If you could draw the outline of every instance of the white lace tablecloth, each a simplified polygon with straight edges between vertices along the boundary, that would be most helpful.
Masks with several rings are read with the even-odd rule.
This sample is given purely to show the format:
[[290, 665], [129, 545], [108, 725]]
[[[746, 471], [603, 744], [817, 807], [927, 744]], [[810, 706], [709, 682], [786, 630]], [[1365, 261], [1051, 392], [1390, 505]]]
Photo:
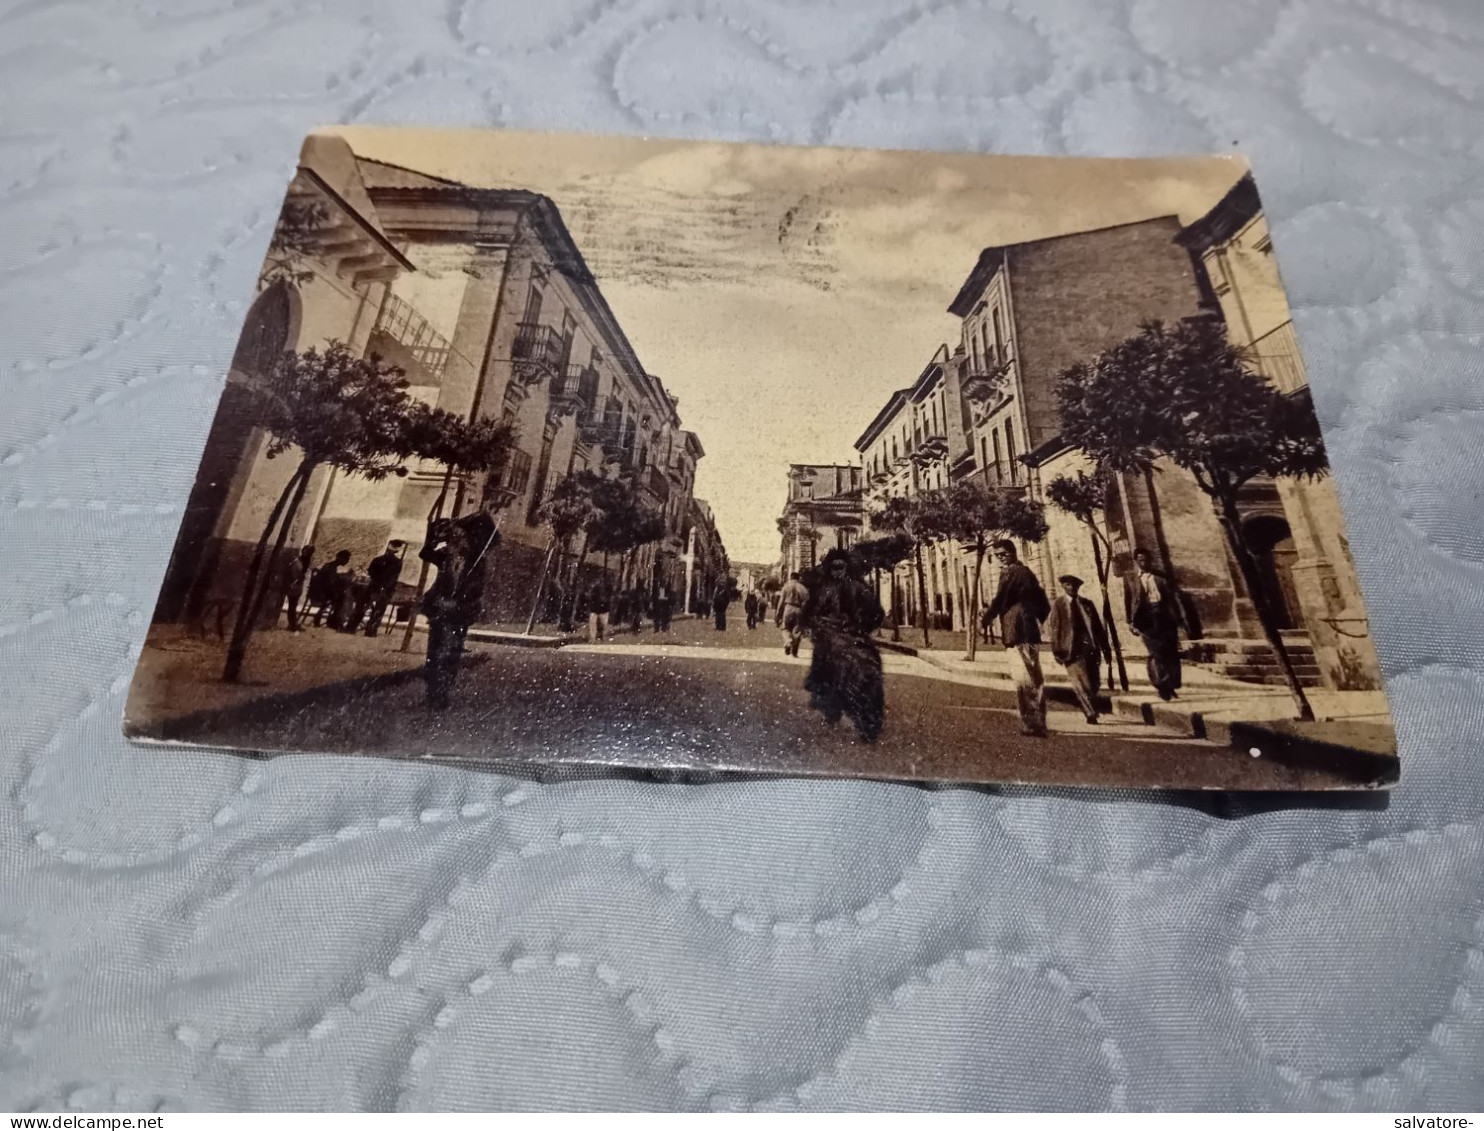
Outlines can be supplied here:
[[[228, 0], [4, 2], [0, 4], [0, 671], [0, 1108], [956, 1107], [1479, 1108], [1484, 1102], [1484, 358], [1483, 7], [1473, 0], [834, 0], [547, 0], [539, 4]], [[133, 750], [118, 736], [121, 703], [258, 264], [301, 134], [320, 122], [462, 124], [1034, 153], [1137, 155], [1240, 147], [1255, 161], [1395, 698], [1405, 771], [1388, 804], [1296, 803], [804, 782], [675, 785], [593, 780], [545, 785], [419, 764], [301, 756], [261, 764], [201, 752]]]

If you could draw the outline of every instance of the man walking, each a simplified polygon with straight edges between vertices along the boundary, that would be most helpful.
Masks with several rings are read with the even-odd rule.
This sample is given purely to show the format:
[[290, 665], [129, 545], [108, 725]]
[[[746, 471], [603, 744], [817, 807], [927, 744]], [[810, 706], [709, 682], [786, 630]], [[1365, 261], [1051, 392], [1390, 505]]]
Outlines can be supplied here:
[[754, 591], [749, 590], [744, 601], [747, 628], [750, 632], [756, 628], [758, 617], [758, 605], [757, 596]]
[[1007, 539], [993, 543], [992, 550], [1001, 568], [998, 591], [981, 616], [981, 623], [986, 626], [998, 617], [1017, 692], [1017, 704], [1022, 722], [1022, 734], [1035, 737], [1047, 737], [1044, 679], [1040, 661], [1041, 623], [1049, 614], [1049, 602], [1044, 590], [1032, 571], [1019, 561], [1015, 545]]
[[364, 620], [364, 632], [367, 637], [376, 637], [379, 633], [382, 619], [391, 600], [402, 570], [402, 559], [399, 553], [404, 544], [400, 539], [389, 542], [385, 551], [370, 562], [367, 569], [368, 579], [365, 603], [369, 611]]
[[712, 610], [714, 615], [716, 631], [727, 631], [727, 610], [732, 599], [730, 579], [724, 579], [719, 585], [712, 599]]
[[661, 582], [657, 587], [651, 602], [650, 610], [654, 633], [669, 632], [672, 609], [672, 597], [667, 584]]
[[588, 614], [588, 640], [590, 644], [604, 640], [608, 624], [611, 598], [606, 577], [600, 579], [589, 593], [587, 602]]
[[780, 592], [778, 609], [774, 621], [786, 633], [785, 654], [797, 656], [803, 633], [802, 612], [810, 594], [800, 579], [800, 574], [796, 571], [789, 574], [789, 579]]
[[1067, 574], [1058, 579], [1063, 591], [1052, 603], [1046, 626], [1048, 639], [1055, 657], [1065, 668], [1080, 706], [1088, 723], [1098, 723], [1096, 696], [1100, 686], [1100, 657], [1107, 646], [1104, 628], [1092, 602], [1078, 594], [1083, 582], [1078, 576]]
[[1163, 701], [1175, 700], [1182, 681], [1179, 636], [1182, 619], [1176, 588], [1167, 574], [1154, 567], [1146, 549], [1136, 549], [1133, 555], [1136, 570], [1124, 577], [1126, 611], [1129, 625], [1138, 635], [1148, 651], [1147, 672], [1149, 681]]

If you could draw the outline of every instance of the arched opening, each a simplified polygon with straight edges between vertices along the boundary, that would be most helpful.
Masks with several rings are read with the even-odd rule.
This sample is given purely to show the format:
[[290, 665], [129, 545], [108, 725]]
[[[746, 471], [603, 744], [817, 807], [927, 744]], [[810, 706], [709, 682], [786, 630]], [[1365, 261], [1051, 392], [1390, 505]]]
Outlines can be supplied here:
[[198, 613], [219, 552], [217, 526], [238, 479], [249, 470], [245, 465], [255, 430], [252, 398], [249, 390], [253, 379], [267, 373], [279, 355], [294, 344], [299, 312], [298, 295], [281, 280], [263, 291], [249, 309], [185, 511], [155, 613], [156, 621], [190, 619]]
[[1279, 629], [1294, 629], [1304, 627], [1303, 613], [1291, 571], [1297, 556], [1289, 523], [1279, 515], [1265, 514], [1252, 517], [1243, 523], [1243, 533], [1256, 565], [1261, 595], [1277, 620]]

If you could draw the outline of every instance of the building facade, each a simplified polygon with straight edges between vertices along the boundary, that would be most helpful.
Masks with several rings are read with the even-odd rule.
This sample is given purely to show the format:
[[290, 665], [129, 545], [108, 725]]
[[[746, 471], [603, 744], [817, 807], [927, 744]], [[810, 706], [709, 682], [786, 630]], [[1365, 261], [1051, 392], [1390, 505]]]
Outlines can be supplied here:
[[[1310, 643], [1325, 687], [1370, 690], [1381, 686], [1380, 670], [1333, 480], [1326, 477], [1315, 480], [1282, 479], [1250, 484], [1243, 501], [1244, 535], [1255, 556], [1267, 605], [1279, 616], [1285, 634]], [[1253, 367], [1286, 396], [1302, 400], [1312, 412], [1308, 381], [1273, 252], [1271, 238], [1252, 176], [1242, 178], [1209, 213], [1180, 232], [1177, 240], [1193, 254], [1233, 343], [1243, 349]]]
[[[948, 308], [960, 321], [960, 339], [950, 348], [942, 345], [914, 384], [893, 393], [855, 443], [865, 472], [866, 520], [890, 499], [965, 480], [1019, 492], [1042, 502], [1053, 479], [1093, 468], [1061, 438], [1055, 391], [1060, 374], [1138, 332], [1142, 323], [1224, 315], [1237, 344], [1250, 348], [1260, 370], [1291, 395], [1305, 395], [1306, 384], [1259, 214], [1239, 185], [1209, 218], [1183, 229], [1174, 215], [984, 250]], [[1109, 601], [1128, 652], [1138, 653], [1137, 638], [1124, 622], [1121, 576], [1131, 570], [1133, 550], [1143, 549], [1175, 575], [1201, 609], [1207, 661], [1231, 675], [1271, 682], [1281, 677], [1211, 502], [1187, 472], [1163, 463], [1151, 475], [1117, 475], [1105, 522], [1112, 546]], [[1331, 483], [1253, 483], [1243, 503], [1259, 545], [1272, 545], [1267, 569], [1275, 596], [1289, 595], [1291, 623], [1285, 642], [1303, 680], [1335, 686], [1367, 686], [1374, 661]], [[971, 557], [957, 544], [940, 544], [925, 551], [926, 608], [917, 608], [915, 569], [906, 562], [883, 585], [882, 599], [903, 622], [962, 631], [973, 603]], [[1048, 505], [1045, 541], [1021, 546], [1021, 555], [1051, 592], [1062, 573], [1081, 575], [1095, 600], [1099, 553], [1086, 525]], [[986, 562], [978, 600], [982, 608], [999, 580], [994, 565]], [[1331, 612], [1318, 632], [1298, 620], [1304, 609]], [[1328, 632], [1347, 637], [1332, 644]]]
[[831, 548], [850, 548], [858, 541], [865, 524], [863, 491], [864, 475], [861, 466], [846, 464], [792, 464], [788, 473], [786, 501], [778, 525], [781, 537], [780, 571], [783, 577], [813, 568]]
[[706, 615], [717, 590], [730, 585], [730, 563], [710, 506], [704, 499], [692, 498], [689, 503], [687, 525], [684, 538], [683, 581], [685, 600], [682, 612]]
[[[912, 385], [894, 392], [854, 445], [864, 468], [864, 515], [867, 531], [877, 533], [872, 520], [892, 497], [912, 498], [925, 491], [948, 486], [956, 447], [963, 448], [964, 428], [957, 382], [957, 362], [941, 345]], [[894, 623], [920, 626], [925, 616], [932, 628], [962, 629], [966, 613], [963, 553], [955, 544], [940, 543], [924, 548], [923, 592], [919, 593], [914, 564], [905, 562], [890, 573], [881, 573], [878, 597]]]
[[232, 594], [241, 584], [244, 563], [292, 462], [265, 460], [266, 438], [245, 415], [246, 398], [232, 392], [280, 353], [343, 340], [357, 355], [377, 354], [405, 369], [409, 395], [466, 417], [501, 419], [516, 429], [516, 446], [500, 476], [452, 475], [438, 464], [413, 465], [406, 477], [371, 482], [357, 476], [323, 471], [312, 487], [288, 545], [315, 544], [318, 561], [344, 547], [361, 566], [394, 538], [408, 543], [401, 582], [409, 594], [421, 569], [416, 555], [433, 509], [461, 515], [482, 506], [498, 511], [503, 541], [489, 574], [485, 619], [524, 621], [535, 607], [551, 537], [539, 516], [541, 503], [565, 475], [584, 470], [628, 480], [641, 500], [665, 518], [664, 537], [609, 565], [613, 585], [680, 584], [696, 464], [704, 453], [698, 438], [682, 429], [676, 400], [644, 369], [549, 198], [520, 190], [478, 189], [356, 156], [340, 138], [312, 137], [306, 144], [289, 199], [311, 202], [327, 215], [295, 264], [297, 279], [264, 288], [249, 316], [203, 470], [171, 569], [160, 613], [170, 620], [212, 594]]

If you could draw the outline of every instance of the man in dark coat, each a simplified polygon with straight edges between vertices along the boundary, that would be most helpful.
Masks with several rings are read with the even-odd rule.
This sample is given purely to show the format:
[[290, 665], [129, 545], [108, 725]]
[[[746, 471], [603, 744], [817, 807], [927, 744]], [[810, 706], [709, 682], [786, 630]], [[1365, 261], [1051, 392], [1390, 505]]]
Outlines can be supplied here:
[[1149, 680], [1161, 699], [1167, 701], [1175, 699], [1182, 682], [1179, 635], [1182, 624], [1182, 615], [1176, 587], [1169, 575], [1153, 566], [1150, 553], [1138, 548], [1133, 554], [1135, 570], [1124, 576], [1126, 614], [1130, 626], [1140, 638], [1148, 651], [1147, 672]]
[[656, 588], [650, 603], [650, 612], [654, 633], [669, 632], [672, 612], [673, 597], [667, 584], [661, 582]]
[[351, 559], [351, 551], [342, 548], [334, 557], [313, 572], [309, 585], [309, 601], [316, 609], [313, 625], [319, 628], [327, 616], [331, 628], [338, 629], [342, 627], [344, 615], [344, 607], [349, 581], [349, 572], [347, 568]]
[[1016, 684], [1018, 710], [1022, 721], [1022, 734], [1036, 737], [1047, 737], [1044, 679], [1040, 661], [1041, 623], [1049, 614], [1049, 601], [1036, 575], [1020, 561], [1014, 544], [1007, 539], [993, 543], [992, 550], [1001, 569], [997, 593], [980, 618], [984, 626], [999, 618], [1002, 639], [1010, 661], [1011, 672]]
[[438, 575], [423, 597], [422, 609], [429, 622], [426, 668], [427, 704], [432, 710], [446, 709], [458, 673], [468, 629], [481, 615], [488, 554], [500, 540], [493, 520], [481, 510], [457, 520], [435, 519], [429, 523], [427, 536], [419, 556], [437, 568]]
[[[392, 540], [382, 554], [372, 560], [367, 567], [368, 581], [365, 599], [364, 633], [369, 637], [376, 637], [400, 576], [402, 565], [402, 559], [399, 552], [404, 544], [401, 540]], [[358, 612], [358, 624], [362, 614]]]
[[744, 600], [747, 628], [751, 630], [755, 629], [758, 617], [757, 598], [755, 592], [749, 591]]
[[843, 714], [849, 716], [863, 742], [875, 742], [884, 724], [884, 691], [880, 653], [871, 636], [885, 618], [879, 600], [869, 586], [851, 573], [849, 556], [841, 549], [832, 549], [822, 563], [822, 578], [810, 592], [799, 619], [812, 638], [811, 664], [803, 686], [811, 695], [811, 706], [822, 713], [826, 725], [834, 726]]
[[732, 599], [731, 584], [729, 579], [724, 579], [718, 587], [712, 599], [712, 608], [715, 620], [715, 630], [724, 632], [727, 628], [727, 609]]
[[1068, 574], [1058, 578], [1064, 592], [1053, 600], [1046, 626], [1046, 634], [1054, 655], [1067, 671], [1075, 694], [1088, 722], [1096, 724], [1098, 720], [1096, 696], [1100, 687], [1100, 658], [1107, 647], [1106, 635], [1100, 618], [1092, 602], [1078, 594], [1083, 582], [1078, 576]]
[[605, 573], [596, 583], [588, 593], [586, 601], [588, 628], [588, 642], [593, 643], [604, 640], [611, 608], [611, 595]]

